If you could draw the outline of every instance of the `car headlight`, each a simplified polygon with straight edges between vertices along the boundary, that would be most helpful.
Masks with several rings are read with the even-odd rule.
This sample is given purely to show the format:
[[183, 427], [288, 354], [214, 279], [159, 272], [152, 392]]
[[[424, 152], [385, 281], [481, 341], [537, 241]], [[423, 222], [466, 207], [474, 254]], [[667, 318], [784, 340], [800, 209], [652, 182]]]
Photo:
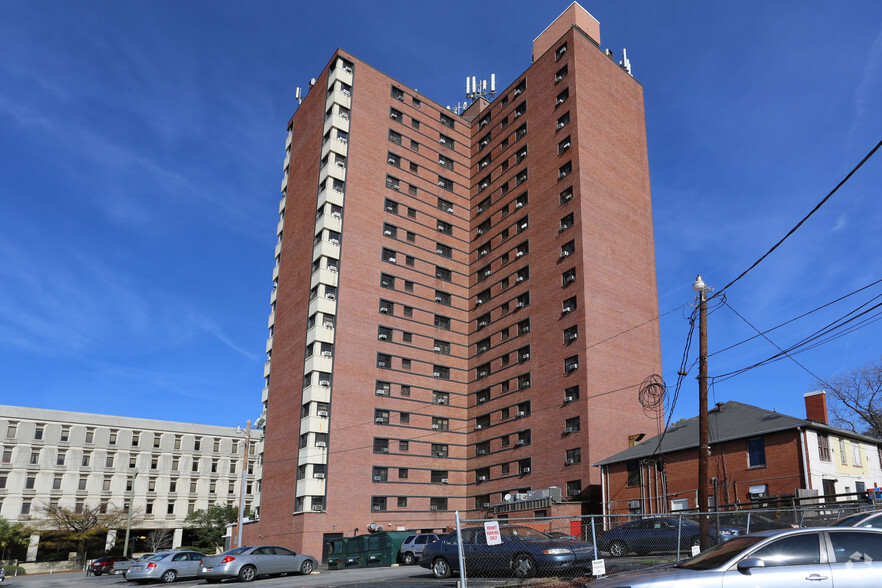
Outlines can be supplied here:
[[548, 555], [557, 555], [572, 554], [572, 550], [567, 548], [552, 548], [543, 550], [543, 554]]

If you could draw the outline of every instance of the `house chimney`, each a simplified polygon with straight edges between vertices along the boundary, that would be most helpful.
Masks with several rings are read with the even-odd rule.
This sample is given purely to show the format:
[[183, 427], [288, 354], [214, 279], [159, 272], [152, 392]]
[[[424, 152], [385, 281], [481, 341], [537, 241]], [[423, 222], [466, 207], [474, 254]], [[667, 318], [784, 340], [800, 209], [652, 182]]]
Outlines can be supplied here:
[[806, 413], [806, 418], [826, 425], [829, 424], [828, 421], [826, 399], [826, 394], [824, 390], [809, 392], [804, 394]]

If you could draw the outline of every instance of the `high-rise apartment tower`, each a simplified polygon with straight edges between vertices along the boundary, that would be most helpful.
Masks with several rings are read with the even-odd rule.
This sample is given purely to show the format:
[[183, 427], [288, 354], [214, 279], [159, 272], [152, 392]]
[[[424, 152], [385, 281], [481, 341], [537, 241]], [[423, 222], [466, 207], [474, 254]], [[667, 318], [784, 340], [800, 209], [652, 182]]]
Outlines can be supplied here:
[[326, 539], [365, 530], [371, 522], [393, 529], [439, 529], [451, 524], [453, 509], [482, 517], [508, 493], [558, 486], [564, 497], [591, 507], [600, 487], [600, 470], [590, 465], [627, 447], [629, 435], [658, 432], [638, 401], [638, 387], [645, 377], [661, 370], [651, 204], [642, 90], [628, 70], [600, 48], [599, 22], [574, 3], [533, 42], [533, 65], [491, 101], [479, 96], [459, 115], [339, 49], [317, 77], [288, 125], [268, 344], [265, 447], [260, 522], [246, 527], [247, 538], [289, 545], [318, 555]]

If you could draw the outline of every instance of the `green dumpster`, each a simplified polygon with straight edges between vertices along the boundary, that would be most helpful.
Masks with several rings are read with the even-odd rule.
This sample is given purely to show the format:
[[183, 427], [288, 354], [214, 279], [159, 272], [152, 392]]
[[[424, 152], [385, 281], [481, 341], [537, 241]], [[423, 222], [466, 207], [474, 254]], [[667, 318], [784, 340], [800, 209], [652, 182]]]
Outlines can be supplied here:
[[387, 567], [392, 565], [398, 563], [398, 556], [400, 547], [404, 540], [410, 533], [403, 531], [385, 531], [376, 533], [367, 536], [366, 567]]
[[345, 569], [346, 545], [349, 539], [343, 538], [337, 538], [329, 541], [329, 546], [327, 562], [329, 569]]

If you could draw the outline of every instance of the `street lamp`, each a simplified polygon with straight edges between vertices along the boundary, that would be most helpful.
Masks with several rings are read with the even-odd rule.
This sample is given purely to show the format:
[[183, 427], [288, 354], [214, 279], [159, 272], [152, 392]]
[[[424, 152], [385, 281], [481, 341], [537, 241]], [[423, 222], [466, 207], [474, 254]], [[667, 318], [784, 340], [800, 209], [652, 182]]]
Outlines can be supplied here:
[[[246, 480], [248, 467], [248, 453], [250, 446], [251, 420], [248, 420], [246, 426], [246, 440], [244, 445], [242, 454], [243, 458], [242, 463], [242, 476], [240, 488], [240, 500], [238, 512], [238, 521], [237, 528], [238, 532], [237, 543], [237, 547], [242, 547], [243, 522], [243, 518], [245, 502], [245, 498]], [[241, 433], [241, 429], [236, 429]]]
[[708, 288], [699, 273], [693, 285], [693, 290], [699, 294], [699, 374], [698, 378], [699, 386], [699, 432], [697, 509], [699, 516], [700, 548], [704, 550], [710, 546], [709, 520], [706, 513], [708, 506], [708, 456], [709, 452], [708, 435], [707, 378], [707, 361], [708, 357], [707, 342], [707, 294]]
[[[133, 473], [131, 487], [129, 491], [128, 509], [127, 516], [126, 533], [124, 547], [123, 558], [127, 557], [128, 545], [131, 528], [131, 524], [133, 507], [133, 499], [135, 483], [138, 474], [137, 470]], [[132, 542], [134, 545], [134, 540]]]

